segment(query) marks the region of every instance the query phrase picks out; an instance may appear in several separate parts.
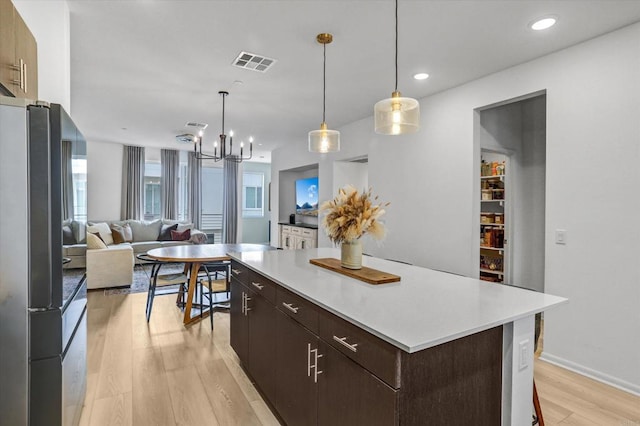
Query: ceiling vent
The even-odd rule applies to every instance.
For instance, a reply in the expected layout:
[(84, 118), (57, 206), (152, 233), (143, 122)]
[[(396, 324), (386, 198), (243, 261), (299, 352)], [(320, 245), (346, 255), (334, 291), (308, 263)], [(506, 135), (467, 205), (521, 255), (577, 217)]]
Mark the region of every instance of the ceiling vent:
[(208, 126), (209, 125), (205, 123), (191, 122), (187, 122), (185, 125), (185, 127), (193, 127), (201, 130), (205, 130)]
[(176, 141), (179, 143), (186, 144), (190, 144), (194, 142), (194, 140), (195, 136), (192, 134), (182, 134), (176, 136)]
[(277, 60), (260, 55), (259, 55), (242, 51), (236, 58), (233, 62), (233, 65), (240, 68), (248, 69), (264, 73), (270, 69)]

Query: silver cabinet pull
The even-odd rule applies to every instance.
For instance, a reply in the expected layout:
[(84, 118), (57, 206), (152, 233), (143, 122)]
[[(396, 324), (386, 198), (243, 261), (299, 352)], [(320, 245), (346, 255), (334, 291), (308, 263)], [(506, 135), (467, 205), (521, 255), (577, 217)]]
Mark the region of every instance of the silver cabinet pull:
[(241, 302), (242, 300), (241, 307), (241, 312), (244, 316), (245, 312), (245, 295), (243, 291), (241, 297), (242, 297)]
[(22, 90), (25, 91), (25, 67), (26, 65), (23, 59), (19, 59), (19, 64), (10, 66), (12, 67), (10, 68), (21, 73), (18, 80), (12, 80), (12, 83), (17, 86)]
[(357, 349), (358, 343), (350, 344), (346, 342), (347, 337), (344, 337), (340, 338), (334, 335), (332, 339), (338, 342), (353, 352), (357, 352)]
[(245, 295), (245, 316), (249, 315), (248, 314), (248, 311), (252, 310), (252, 308), (248, 307), (248, 302), (253, 299), (247, 295), (249, 294)]
[(252, 285), (258, 289), (261, 290), (264, 288), (264, 285), (261, 284), (256, 282), (252, 282)]
[(243, 272), (241, 271), (236, 269), (232, 269), (232, 272), (237, 275), (239, 275)]
[[(314, 383), (317, 383), (318, 375), (323, 373), (323, 371), (318, 370), (318, 359), (324, 355), (318, 353), (318, 348), (311, 349), (311, 343), (308, 343), (308, 350), (307, 354), (308, 358), (308, 377), (311, 377), (311, 370), (314, 369)], [(311, 359), (311, 358), (312, 352), (314, 355), (313, 365)]]
[(27, 85), (28, 80), (27, 77), (27, 63), (25, 62), (22, 63), (23, 73), (23, 84), (24, 88), (23, 89), (26, 94), (28, 92)]
[(295, 307), (291, 304), (283, 302), (282, 303), (283, 307), (284, 306), (292, 312), (296, 314), (298, 313), (299, 307)]
[(315, 349), (315, 356), (314, 375), (314, 383), (317, 383), (318, 381), (318, 375), (323, 373), (323, 371), (319, 370), (318, 367), (318, 358), (322, 357), (323, 355), (318, 353), (318, 349)]

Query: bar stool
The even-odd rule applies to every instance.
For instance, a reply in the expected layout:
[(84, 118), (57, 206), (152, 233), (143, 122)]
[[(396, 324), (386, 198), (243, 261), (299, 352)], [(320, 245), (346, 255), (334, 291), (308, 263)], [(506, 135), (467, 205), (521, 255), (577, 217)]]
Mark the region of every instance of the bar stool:
[[(218, 262), (206, 263), (202, 265), (198, 280), (200, 284), (200, 305), (203, 306), (203, 296), (207, 297), (209, 305), (209, 313), (211, 328), (213, 330), (213, 309), (229, 309), (230, 305), (230, 272), (231, 264), (228, 260), (222, 262)], [(214, 302), (215, 295), (221, 293), (227, 293), (227, 300), (219, 301)], [(224, 281), (218, 280), (218, 274), (224, 274)], [(207, 293), (204, 295), (206, 287)]]

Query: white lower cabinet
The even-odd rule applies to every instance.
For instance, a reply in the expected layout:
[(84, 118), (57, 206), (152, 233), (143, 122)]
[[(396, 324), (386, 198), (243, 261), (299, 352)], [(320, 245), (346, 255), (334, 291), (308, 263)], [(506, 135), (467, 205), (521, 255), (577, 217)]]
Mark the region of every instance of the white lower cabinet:
[(284, 249), (298, 249), (317, 248), (317, 229), (303, 227), (292, 225), (280, 225), (280, 242), (279, 246)]

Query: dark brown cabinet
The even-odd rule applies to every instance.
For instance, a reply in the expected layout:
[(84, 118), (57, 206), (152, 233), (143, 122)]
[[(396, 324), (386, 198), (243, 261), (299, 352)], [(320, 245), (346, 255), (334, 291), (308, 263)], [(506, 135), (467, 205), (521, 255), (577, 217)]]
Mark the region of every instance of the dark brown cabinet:
[(318, 385), (318, 425), (324, 426), (337, 425), (355, 425), (382, 426), (398, 424), (397, 397), (397, 391), (384, 383), (368, 371), (326, 343), (321, 342), (320, 351), (323, 356), (320, 364), (324, 374)]
[(248, 363), (253, 379), (261, 390), (268, 395), (274, 395), (276, 388), (276, 308), (259, 294), (250, 290), (250, 297), (246, 303), (249, 309), (247, 314), (249, 319), (249, 346)]
[(245, 369), (281, 420), (289, 426), (369, 425), (414, 426), (429, 424), (466, 425), (495, 425), (501, 423), (502, 341), (502, 327), (497, 327), (413, 353), (408, 353), (334, 314), (239, 263), (232, 261), (231, 342)]
[(246, 300), (248, 296), (248, 289), (233, 277), (231, 281), (230, 321), (230, 342), (231, 346), (234, 350), (243, 364), (247, 365), (249, 348), (249, 323), (246, 309)]
[(17, 11), (10, 0), (0, 0), (0, 94), (11, 95), (21, 98), (37, 99), (38, 90), (37, 71), (37, 45), (34, 37)]
[(317, 383), (322, 370), (318, 369), (319, 354), (318, 349), (319, 338), (314, 335), (286, 314), (277, 311), (277, 385), (275, 397), (276, 409), (287, 425), (315, 425), (317, 421), (317, 403), (318, 387)]
[(275, 395), (276, 381), (276, 308), (260, 294), (246, 287), (244, 277), (248, 276), (247, 272), (236, 268), (232, 275), (231, 288), (230, 327), (230, 344), (235, 351), (244, 367), (249, 371), (257, 386), (266, 394)]

